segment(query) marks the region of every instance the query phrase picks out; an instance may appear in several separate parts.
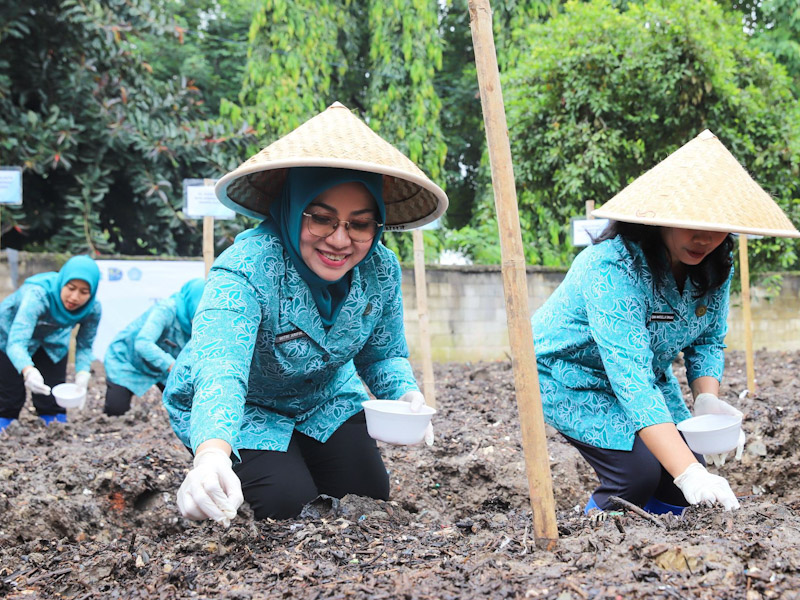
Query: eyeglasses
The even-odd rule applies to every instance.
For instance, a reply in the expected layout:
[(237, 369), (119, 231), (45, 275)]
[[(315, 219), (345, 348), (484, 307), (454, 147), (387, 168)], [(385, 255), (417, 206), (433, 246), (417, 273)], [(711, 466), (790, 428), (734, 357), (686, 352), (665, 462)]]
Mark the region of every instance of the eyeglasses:
[(368, 242), (374, 238), (383, 224), (373, 219), (363, 219), (341, 220), (329, 215), (318, 213), (309, 213), (303, 212), (303, 217), (308, 217), (307, 222), (308, 232), (317, 237), (326, 238), (334, 233), (341, 223), (345, 223), (345, 228), (353, 242)]

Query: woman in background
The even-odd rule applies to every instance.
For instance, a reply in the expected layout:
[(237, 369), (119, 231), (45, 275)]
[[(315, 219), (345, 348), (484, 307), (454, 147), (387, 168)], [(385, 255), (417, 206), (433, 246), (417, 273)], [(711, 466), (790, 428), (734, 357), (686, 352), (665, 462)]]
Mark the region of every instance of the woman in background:
[(70, 339), (73, 328), (80, 325), (76, 340), (75, 367), (75, 383), (84, 389), (88, 387), (92, 354), (91, 350), (101, 315), (101, 304), (95, 300), (100, 274), (97, 264), (89, 256), (77, 256), (68, 260), (58, 272), (41, 273), (28, 278), (19, 289), (0, 303), (0, 414), (0, 430), (4, 429), (18, 417), (26, 399), (26, 389), (30, 390), (35, 410), (44, 423), (48, 424), (54, 420), (66, 422), (66, 410), (58, 405), (51, 393), (51, 387), (65, 382)]
[(107, 350), (104, 363), (106, 375), (107, 389), (104, 410), (105, 414), (115, 416), (122, 415), (130, 409), (132, 395), (143, 396), (150, 387), (156, 385), (163, 391), (168, 376), (178, 355), (190, 338), (193, 318), (201, 297), (205, 280), (198, 278), (189, 281), (175, 294), (158, 302), (137, 318), (115, 337)]

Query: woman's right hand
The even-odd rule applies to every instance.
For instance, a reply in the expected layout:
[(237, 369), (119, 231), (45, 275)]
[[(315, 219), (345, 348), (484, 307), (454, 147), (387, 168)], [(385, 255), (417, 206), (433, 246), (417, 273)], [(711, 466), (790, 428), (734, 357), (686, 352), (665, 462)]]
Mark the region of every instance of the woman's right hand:
[(232, 463), (228, 453), (217, 447), (207, 447), (199, 450), (193, 461), (194, 468), (188, 473), (177, 494), (178, 507), (183, 516), (195, 520), (212, 519), (228, 527), (237, 514), (237, 510), (244, 500), (240, 481), (232, 469)]
[(718, 502), (727, 510), (738, 509), (740, 505), (726, 479), (720, 476), (709, 473), (704, 466), (697, 462), (693, 462), (674, 481), (675, 485), (681, 490), (686, 500), (692, 505), (704, 502), (710, 505)]
[(25, 387), (35, 394), (44, 395), (46, 396), (51, 394), (51, 388), (44, 383), (44, 379), (39, 370), (32, 366), (27, 366), (23, 371), (24, 383)]

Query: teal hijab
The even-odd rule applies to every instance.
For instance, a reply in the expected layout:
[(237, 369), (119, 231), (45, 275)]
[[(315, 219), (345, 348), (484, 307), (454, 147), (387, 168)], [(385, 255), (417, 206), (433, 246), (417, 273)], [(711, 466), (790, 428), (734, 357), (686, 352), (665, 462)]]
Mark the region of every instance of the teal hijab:
[[(382, 196), (383, 179), (381, 174), (355, 170), (320, 167), (290, 167), (280, 198), (270, 206), (270, 219), (263, 221), (257, 228), (243, 232), (236, 237), (237, 242), (262, 232), (269, 232), (280, 239), (298, 273), (308, 286), (324, 325), (328, 327), (333, 324), (349, 292), (351, 280), (348, 273), (338, 280), (330, 281), (319, 277), (305, 263), (300, 252), (300, 236), (303, 218), (302, 212), (323, 192), (341, 183), (358, 182), (363, 184), (375, 200), (381, 223), (385, 222), (385, 207)], [(380, 240), (383, 229), (381, 226), (362, 262), (371, 256)]]
[[(65, 326), (74, 326), (90, 313), (93, 309), (100, 276), (100, 272), (94, 260), (87, 255), (71, 257), (58, 272), (50, 272), (38, 274), (26, 279), (25, 283), (40, 286), (46, 290), (51, 317), (59, 324)], [(66, 310), (61, 300), (61, 289), (70, 281), (76, 279), (84, 281), (89, 285), (91, 293), (89, 300), (81, 307), (73, 311)]]
[(187, 335), (191, 333), (193, 319), (202, 296), (205, 280), (201, 278), (196, 278), (185, 283), (179, 291), (172, 295), (172, 299), (176, 302), (176, 316), (181, 328)]

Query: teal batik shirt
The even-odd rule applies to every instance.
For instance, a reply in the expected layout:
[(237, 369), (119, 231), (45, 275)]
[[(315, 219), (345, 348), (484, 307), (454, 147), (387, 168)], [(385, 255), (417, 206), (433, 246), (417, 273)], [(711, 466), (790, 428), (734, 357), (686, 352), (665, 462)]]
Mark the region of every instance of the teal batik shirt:
[(107, 379), (141, 396), (152, 386), (158, 383), (166, 384), (169, 369), (189, 339), (189, 334), (183, 331), (176, 315), (176, 303), (171, 297), (158, 302), (135, 320), (116, 336), (106, 352), (104, 364)]
[(695, 299), (696, 290), (688, 277), (681, 295), (671, 275), (666, 288), (656, 292), (650, 269), (639, 246), (618, 237), (589, 247), (578, 255), (562, 283), (531, 319), (532, 324), (545, 420), (563, 434), (594, 447), (619, 450), (631, 450), (636, 432), (645, 427), (666, 422), (677, 423), (691, 416), (683, 400), (679, 384), (671, 369), (672, 363), (683, 350), (689, 383), (702, 375), (721, 379), (724, 365), (723, 342), (726, 333), (730, 279), (721, 287)]
[[(0, 306), (0, 346), (18, 371), (33, 363), (32, 357), (41, 347), (53, 362), (59, 362), (68, 354), (71, 334), (73, 327), (56, 322), (52, 317), (47, 293), (42, 286), (31, 284), (23, 284), (18, 290), (4, 300)], [(75, 371), (89, 371), (93, 359), (92, 348), (101, 316), (101, 304), (96, 300), (91, 310), (79, 323), (79, 330), (76, 338)]]
[(362, 401), (369, 399), (361, 379), (377, 398), (396, 399), (406, 392), (418, 389), (409, 361), (404, 332), (400, 266), (394, 254), (379, 243), (372, 255), (351, 271), (351, 289), (333, 325), (326, 332), (309, 289), (292, 265), (280, 241), (267, 232), (235, 243), (215, 261), (194, 319), (191, 339), (179, 356), (167, 383), (163, 398), (173, 429), (183, 443), (194, 450), (207, 439), (223, 439), (234, 449), (287, 450), (294, 429), (324, 443), (347, 419), (362, 410)]

